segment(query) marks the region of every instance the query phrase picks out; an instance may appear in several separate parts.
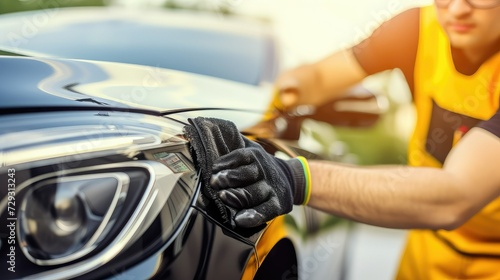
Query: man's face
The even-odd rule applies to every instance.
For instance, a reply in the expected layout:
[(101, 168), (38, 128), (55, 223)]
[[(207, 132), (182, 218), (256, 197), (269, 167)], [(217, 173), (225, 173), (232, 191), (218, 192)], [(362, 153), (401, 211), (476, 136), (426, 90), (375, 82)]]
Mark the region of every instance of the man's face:
[(449, 38), (452, 46), (461, 49), (472, 49), (491, 48), (494, 44), (498, 44), (500, 39), (500, 6), (488, 9), (482, 9), (474, 8), (464, 0), (452, 0), (446, 8), (442, 8), (436, 5), (438, 20)]

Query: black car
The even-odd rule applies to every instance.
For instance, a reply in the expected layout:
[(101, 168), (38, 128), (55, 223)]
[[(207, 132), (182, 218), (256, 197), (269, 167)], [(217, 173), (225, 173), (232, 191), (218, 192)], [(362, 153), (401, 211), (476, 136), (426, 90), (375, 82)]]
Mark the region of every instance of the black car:
[[(250, 133), (262, 122), (268, 127), (278, 118), (272, 109), (273, 96), (251, 86), (169, 70), (115, 63), (41, 58), (28, 58), (0, 56), (0, 69), (8, 69), (0, 77), (0, 179), (4, 187), (0, 189), (1, 220), (6, 225), (0, 228), (1, 239), (0, 256), (2, 279), (104, 279), (248, 279), (292, 277), (297, 273), (296, 252), (282, 217), (275, 219), (264, 228), (249, 230), (227, 228), (217, 220), (217, 213), (211, 213), (200, 200), (200, 185), (198, 173), (192, 160), (189, 145), (182, 132), (188, 118), (196, 116), (221, 117), (232, 121), (251, 138), (258, 139), (270, 153), (282, 152), (280, 156), (313, 155), (272, 138), (264, 139)], [(154, 86), (140, 83), (146, 76), (155, 81)], [(279, 133), (279, 128), (267, 135)]]

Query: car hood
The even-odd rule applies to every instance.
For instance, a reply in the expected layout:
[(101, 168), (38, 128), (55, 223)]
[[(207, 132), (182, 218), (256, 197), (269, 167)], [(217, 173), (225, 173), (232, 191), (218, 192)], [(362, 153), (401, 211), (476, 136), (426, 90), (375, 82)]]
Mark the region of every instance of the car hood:
[(50, 108), (94, 108), (99, 110), (108, 108), (128, 110), (138, 109), (152, 111), (160, 113), (210, 110), (226, 110), (246, 112), (252, 112), (258, 115), (266, 112), (270, 106), (273, 97), (270, 88), (256, 87), (243, 84), (205, 76), (160, 68), (118, 63), (61, 59), (12, 57), (0, 56), (0, 68), (6, 70), (0, 77), (0, 110), (13, 112), (17, 110), (26, 110), (35, 111)]

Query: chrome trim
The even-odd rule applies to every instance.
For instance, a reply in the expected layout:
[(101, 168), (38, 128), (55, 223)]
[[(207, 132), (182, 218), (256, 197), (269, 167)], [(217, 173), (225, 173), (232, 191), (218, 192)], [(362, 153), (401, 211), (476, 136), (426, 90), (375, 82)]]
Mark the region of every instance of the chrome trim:
[[(120, 172), (115, 172), (113, 173), (105, 173), (82, 175), (67, 177), (57, 178), (49, 180), (47, 183), (66, 182), (89, 179), (97, 179), (113, 177), (117, 179), (118, 183), (113, 199), (105, 216), (94, 234), (82, 248), (76, 252), (68, 256), (56, 259), (46, 260), (40, 260), (30, 255), (25, 240), (21, 239), (23, 235), (20, 232), (22, 227), (17, 227), (17, 233), (19, 237), (22, 251), (26, 257), (35, 264), (44, 266), (61, 264), (75, 260), (84, 256), (94, 250), (99, 245), (95, 243), (104, 231), (107, 226), (112, 215), (115, 214), (115, 210), (119, 199), (123, 198), (123, 194), (127, 194), (130, 181), (129, 177), (126, 173)], [(23, 200), (20, 211), (25, 211), (26, 205), (26, 200)], [(44, 186), (40, 186), (29, 191), (26, 195), (29, 195), (30, 193)]]
[[(87, 154), (91, 152), (97, 152), (109, 150), (125, 150), (128, 154), (131, 146), (132, 148), (139, 149), (147, 145), (157, 145), (161, 143), (161, 139), (157, 136), (146, 134), (137, 134), (129, 136), (111, 137), (103, 139), (98, 139), (98, 141), (82, 141), (81, 139), (74, 141), (63, 143), (46, 144), (42, 146), (38, 146), (16, 151), (7, 151), (3, 153), (2, 165), (9, 166), (30, 162), (61, 157)], [(145, 140), (145, 144), (139, 144), (141, 140)], [(154, 142), (150, 141), (155, 138)]]

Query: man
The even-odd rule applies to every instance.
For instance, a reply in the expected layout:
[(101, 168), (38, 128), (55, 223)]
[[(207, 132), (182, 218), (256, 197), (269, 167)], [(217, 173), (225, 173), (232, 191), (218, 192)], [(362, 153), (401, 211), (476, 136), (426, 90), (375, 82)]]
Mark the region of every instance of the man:
[(337, 96), (341, 90), (360, 81), (368, 75), (388, 69), (400, 68), (409, 84), (417, 111), (417, 124), (409, 146), (409, 164), (413, 167), (347, 167), (328, 162), (295, 159), (284, 161), (268, 155), (259, 147), (240, 149), (218, 159), (213, 166), (212, 185), (226, 204), (239, 210), (234, 219), (238, 225), (252, 227), (291, 210), (291, 204), (304, 204), (339, 216), (374, 225), (393, 228), (412, 229), (398, 274), (399, 279), (500, 279), (500, 141), (500, 12), (500, 0), (435, 0), (434, 5), (406, 11), (385, 23), (367, 39), (350, 49), (338, 52), (316, 63), (303, 66), (283, 74), (276, 83), (285, 106), (291, 109), (300, 104), (318, 105)]

